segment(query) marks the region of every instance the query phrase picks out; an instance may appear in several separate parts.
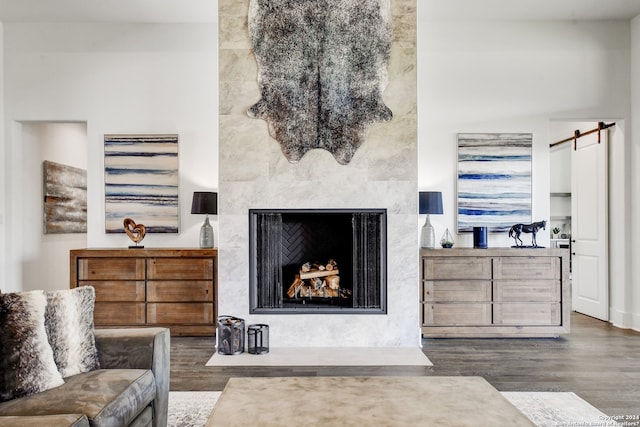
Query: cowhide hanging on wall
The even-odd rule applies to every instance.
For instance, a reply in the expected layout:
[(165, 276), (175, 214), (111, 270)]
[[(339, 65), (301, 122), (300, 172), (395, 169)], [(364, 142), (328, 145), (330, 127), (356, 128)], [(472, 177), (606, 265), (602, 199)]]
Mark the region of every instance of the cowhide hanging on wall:
[(387, 70), (392, 40), (392, 29), (389, 0), (251, 0), (249, 11), (249, 32), (258, 67), (258, 81), (262, 98), (248, 110), (249, 116), (266, 120), (272, 137), (280, 143), (283, 153), (290, 162), (298, 162), (308, 150), (319, 148), (329, 150), (340, 164), (348, 164), (366, 136), (367, 126), (375, 122), (391, 120), (393, 114), (380, 97), (387, 83)]

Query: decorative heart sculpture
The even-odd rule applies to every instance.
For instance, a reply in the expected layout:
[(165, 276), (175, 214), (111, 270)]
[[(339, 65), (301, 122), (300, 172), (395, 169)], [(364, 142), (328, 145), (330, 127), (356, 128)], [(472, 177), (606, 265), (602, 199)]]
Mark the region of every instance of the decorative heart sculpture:
[(136, 245), (144, 239), (146, 232), (146, 227), (142, 224), (136, 224), (133, 219), (129, 218), (125, 218), (123, 222), (124, 228), (126, 233), (129, 237)]

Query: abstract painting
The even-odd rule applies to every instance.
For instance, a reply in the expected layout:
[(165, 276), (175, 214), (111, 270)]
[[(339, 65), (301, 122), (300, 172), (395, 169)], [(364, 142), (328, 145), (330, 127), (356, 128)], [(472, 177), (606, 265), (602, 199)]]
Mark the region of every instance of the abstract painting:
[(511, 226), (517, 223), (531, 223), (532, 147), (532, 133), (467, 133), (458, 135), (458, 198), (457, 202), (458, 224), (458, 232), (472, 231), (474, 226), (487, 226), (491, 232), (508, 231)]
[(125, 218), (132, 218), (136, 223), (144, 225), (147, 233), (178, 233), (179, 227), (178, 184), (178, 135), (105, 135), (104, 140), (105, 161), (105, 232), (110, 233), (125, 233), (123, 222)]
[(387, 71), (392, 41), (392, 26), (389, 0), (306, 0), (293, 2), (289, 0), (250, 0), (248, 30), (258, 66), (258, 82), (262, 98), (247, 111), (250, 117), (267, 120), (270, 135), (280, 143), (282, 152), (291, 164), (298, 161), (311, 149), (324, 149), (332, 153), (338, 164), (348, 164), (366, 136), (368, 126), (375, 122), (392, 120), (392, 113), (382, 100), (382, 93), (387, 84)]
[(49, 161), (43, 161), (44, 221), (44, 234), (86, 233), (87, 229), (87, 171), (85, 170)]

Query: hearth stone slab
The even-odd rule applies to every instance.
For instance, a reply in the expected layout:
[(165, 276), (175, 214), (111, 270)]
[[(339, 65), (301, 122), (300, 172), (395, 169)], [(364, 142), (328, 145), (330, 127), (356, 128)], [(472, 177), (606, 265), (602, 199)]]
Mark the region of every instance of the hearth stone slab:
[(205, 366), (433, 366), (431, 362), (423, 352), (421, 348), (415, 347), (280, 347), (277, 348), (270, 348), (269, 353), (257, 355), (246, 353), (235, 355), (226, 355), (215, 352)]
[(535, 426), (532, 422), (502, 396), (497, 390), (481, 377), (288, 377), (284, 378), (230, 378), (208, 421), (207, 426), (223, 425), (228, 427), (253, 425), (268, 426), (302, 425), (307, 426), (365, 426), (374, 425), (397, 426), (479, 427), (488, 426)]

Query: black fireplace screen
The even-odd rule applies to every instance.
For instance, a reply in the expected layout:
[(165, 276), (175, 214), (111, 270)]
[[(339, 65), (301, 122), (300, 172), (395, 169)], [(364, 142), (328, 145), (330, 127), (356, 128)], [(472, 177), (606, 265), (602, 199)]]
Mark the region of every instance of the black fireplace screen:
[(251, 313), (386, 313), (386, 209), (338, 210), (275, 210), (253, 209), (250, 213), (250, 301)]

